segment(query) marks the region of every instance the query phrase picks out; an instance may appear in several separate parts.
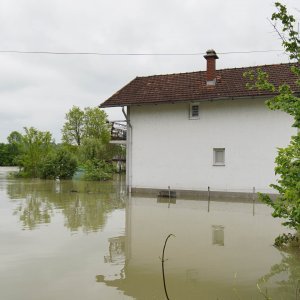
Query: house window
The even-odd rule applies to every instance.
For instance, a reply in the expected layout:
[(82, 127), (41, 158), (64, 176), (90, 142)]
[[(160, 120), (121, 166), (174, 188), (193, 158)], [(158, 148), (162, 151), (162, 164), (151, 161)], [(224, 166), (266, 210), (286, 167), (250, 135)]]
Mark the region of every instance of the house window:
[(213, 165), (218, 166), (224, 166), (225, 164), (225, 148), (214, 148), (213, 151)]
[(199, 119), (199, 104), (195, 104), (191, 103), (190, 105), (189, 118), (192, 119)]

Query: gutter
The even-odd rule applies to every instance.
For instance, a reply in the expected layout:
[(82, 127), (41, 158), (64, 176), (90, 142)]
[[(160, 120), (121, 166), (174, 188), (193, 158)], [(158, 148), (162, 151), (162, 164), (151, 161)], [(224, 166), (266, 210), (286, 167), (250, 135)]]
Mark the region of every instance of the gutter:
[[(102, 108), (118, 107), (122, 107), (122, 112), (125, 104), (128, 107), (129, 106), (154, 105), (165, 104), (180, 104), (184, 103), (197, 102), (199, 103), (204, 102), (225, 101), (235, 100), (252, 99), (266, 99), (271, 98), (279, 94), (265, 94), (267, 95), (251, 96), (241, 96), (237, 97), (233, 96), (224, 97), (212, 98), (201, 99), (185, 100), (163, 101), (151, 102), (129, 103), (123, 104), (118, 104), (106, 106), (99, 106)], [(294, 94), (297, 95), (297, 93)]]

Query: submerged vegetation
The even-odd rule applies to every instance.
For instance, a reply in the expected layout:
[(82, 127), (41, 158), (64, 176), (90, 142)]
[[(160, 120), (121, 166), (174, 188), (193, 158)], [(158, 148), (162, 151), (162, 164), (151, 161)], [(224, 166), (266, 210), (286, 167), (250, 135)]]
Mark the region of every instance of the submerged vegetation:
[(7, 138), (8, 144), (0, 144), (0, 166), (19, 166), (20, 169), (16, 176), (26, 178), (57, 179), (68, 179), (72, 178), (78, 168), (82, 169), (85, 176), (81, 177), (85, 180), (106, 180), (112, 178), (113, 174), (117, 169), (113, 160), (114, 156), (125, 157), (125, 150), (121, 145), (110, 144), (110, 125), (107, 120), (107, 114), (98, 108), (86, 108), (82, 110), (78, 107), (74, 106), (66, 115), (66, 120), (62, 130), (62, 144), (56, 144), (50, 131), (40, 131), (32, 127), (28, 128), (24, 126), (24, 133), (13, 131)]

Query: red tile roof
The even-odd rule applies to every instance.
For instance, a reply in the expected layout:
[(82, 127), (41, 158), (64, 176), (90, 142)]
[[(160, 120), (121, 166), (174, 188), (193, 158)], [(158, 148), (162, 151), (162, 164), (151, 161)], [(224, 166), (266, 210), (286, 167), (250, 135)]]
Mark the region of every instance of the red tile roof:
[(158, 75), (143, 77), (137, 77), (105, 101), (100, 107), (111, 107), (137, 105), (196, 101), (204, 101), (218, 99), (228, 99), (244, 97), (269, 96), (273, 94), (266, 91), (250, 90), (246, 88), (246, 83), (250, 81), (242, 76), (244, 72), (257, 69), (258, 67), (269, 74), (269, 81), (277, 86), (284, 83), (289, 84), (294, 92), (300, 92), (300, 88), (296, 86), (295, 82), (297, 79), (295, 75), (291, 73), (290, 69), (293, 64), (275, 64), (273, 65), (216, 70), (217, 82), (215, 86), (207, 86), (206, 81), (206, 71), (162, 75)]

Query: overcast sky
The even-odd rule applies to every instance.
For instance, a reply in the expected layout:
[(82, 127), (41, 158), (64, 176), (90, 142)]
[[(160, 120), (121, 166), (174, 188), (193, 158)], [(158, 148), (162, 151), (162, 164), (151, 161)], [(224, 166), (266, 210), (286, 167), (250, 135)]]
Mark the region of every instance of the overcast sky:
[[(282, 50), (280, 41), (267, 19), (275, 11), (274, 2), (267, 0), (217, 0), (211, 1), (191, 0), (51, 0), (0, 0), (0, 50), (72, 52), (127, 53), (200, 53), (212, 48), (219, 52), (262, 50)], [(0, 142), (5, 142), (10, 132), (16, 130), (22, 132), (24, 126), (50, 131), (59, 143), (66, 112), (74, 105), (84, 108), (97, 106), (126, 84), (137, 76), (205, 70), (206, 62), (202, 55), (186, 56), (110, 56), (19, 54), (0, 53)], [(217, 68), (226, 68), (288, 62), (288, 57), (281, 52), (218, 55)], [(300, 0), (289, 0), (284, 2), (292, 13), (299, 18)], [(123, 119), (120, 109), (106, 109), (110, 119)]]

